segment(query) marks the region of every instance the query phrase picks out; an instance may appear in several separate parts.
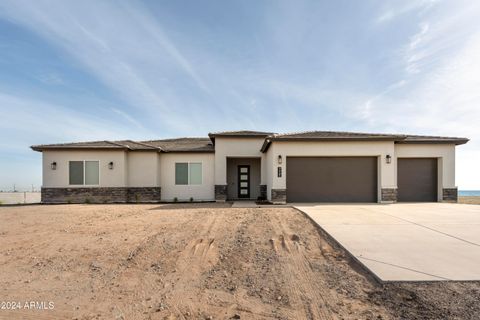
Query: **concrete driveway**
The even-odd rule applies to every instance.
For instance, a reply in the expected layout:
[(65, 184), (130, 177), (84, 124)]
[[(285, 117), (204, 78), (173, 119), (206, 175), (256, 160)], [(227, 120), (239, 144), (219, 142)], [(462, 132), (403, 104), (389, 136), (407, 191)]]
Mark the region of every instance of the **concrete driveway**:
[(383, 281), (426, 281), (449, 280), (480, 280), (480, 205), (436, 203), (415, 204), (365, 205), (361, 204), (319, 205), (293, 205), (298, 209), (304, 212), (379, 278)]

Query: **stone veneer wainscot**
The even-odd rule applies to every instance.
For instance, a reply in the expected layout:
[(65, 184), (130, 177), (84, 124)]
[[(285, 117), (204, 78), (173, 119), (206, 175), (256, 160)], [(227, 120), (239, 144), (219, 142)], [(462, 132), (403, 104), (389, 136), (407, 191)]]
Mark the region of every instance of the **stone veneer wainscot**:
[(41, 191), (41, 202), (44, 203), (128, 203), (147, 202), (151, 203), (160, 202), (161, 198), (161, 187), (155, 187), (96, 187), (60, 188), (47, 188), (43, 187)]

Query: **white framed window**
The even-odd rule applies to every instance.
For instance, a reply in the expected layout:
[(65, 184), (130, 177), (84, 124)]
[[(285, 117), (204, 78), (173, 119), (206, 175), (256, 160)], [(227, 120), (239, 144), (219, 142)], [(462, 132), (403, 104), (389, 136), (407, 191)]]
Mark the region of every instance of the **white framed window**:
[(69, 161), (69, 185), (99, 185), (99, 161), (95, 160), (94, 161), (88, 160), (84, 160), (80, 161)]
[(175, 185), (201, 185), (203, 179), (202, 166), (202, 162), (176, 162), (175, 165)]

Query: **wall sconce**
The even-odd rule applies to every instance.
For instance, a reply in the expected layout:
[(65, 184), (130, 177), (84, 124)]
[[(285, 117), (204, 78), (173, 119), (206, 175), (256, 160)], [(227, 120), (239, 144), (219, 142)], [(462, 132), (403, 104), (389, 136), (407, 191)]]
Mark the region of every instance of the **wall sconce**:
[(386, 156), (386, 163), (389, 164), (391, 163), (391, 157), (388, 153)]
[(108, 165), (108, 167), (111, 171), (114, 167), (114, 163), (113, 162), (109, 162)]
[(282, 164), (282, 156), (280, 155), (278, 155), (278, 164)]
[(52, 170), (56, 170), (57, 164), (56, 162), (52, 162), (51, 164), (51, 168)]

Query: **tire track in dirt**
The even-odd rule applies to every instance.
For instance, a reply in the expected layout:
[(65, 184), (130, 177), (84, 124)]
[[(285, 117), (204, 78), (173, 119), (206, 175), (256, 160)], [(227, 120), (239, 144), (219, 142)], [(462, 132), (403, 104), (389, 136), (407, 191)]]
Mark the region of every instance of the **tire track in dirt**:
[(287, 225), (283, 219), (279, 217), (279, 214), (274, 214), (271, 219), (271, 223), (275, 232), (277, 232), (277, 237), (271, 239), (272, 248), (278, 255), (281, 261), (282, 272), (285, 277), (291, 289), (288, 296), (290, 303), (297, 305), (303, 305), (303, 308), (294, 308), (297, 310), (303, 310), (305, 314), (297, 314), (295, 318), (302, 318), (315, 320), (334, 319), (330, 311), (331, 307), (327, 301), (333, 301), (329, 289), (319, 284), (315, 278), (306, 254), (305, 249), (299, 241), (298, 237)]
[(171, 282), (172, 286), (167, 291), (168, 303), (175, 312), (174, 314), (183, 318), (183, 314), (196, 314), (198, 311), (198, 298), (202, 295), (200, 282), (202, 274), (213, 266), (218, 260), (219, 256), (216, 242), (218, 238), (223, 236), (221, 232), (218, 214), (214, 212), (210, 212), (200, 223), (201, 229), (194, 234), (192, 239), (187, 244), (177, 257), (176, 268), (174, 274), (167, 276), (166, 282)]

